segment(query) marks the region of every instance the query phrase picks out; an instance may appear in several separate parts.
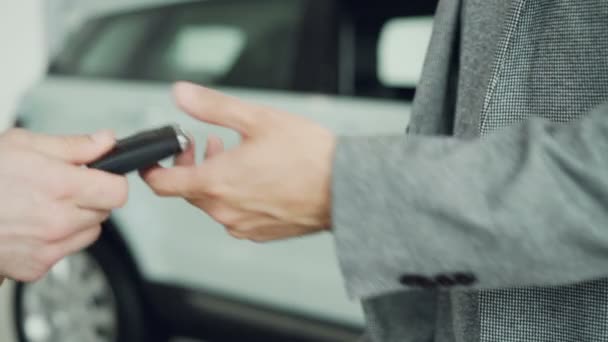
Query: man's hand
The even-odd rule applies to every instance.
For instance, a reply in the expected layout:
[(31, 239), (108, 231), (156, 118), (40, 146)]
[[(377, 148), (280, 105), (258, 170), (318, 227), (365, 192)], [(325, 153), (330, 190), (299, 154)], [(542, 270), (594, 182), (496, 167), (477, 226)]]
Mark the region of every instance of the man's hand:
[(101, 156), (114, 146), (115, 140), (111, 133), (103, 132), (90, 136), (55, 137), (30, 133), (24, 130), (14, 129), (0, 135), (0, 274), (21, 281), (34, 281), (44, 276), (51, 267), (62, 258), (93, 243), (100, 234), (100, 223), (106, 219), (112, 209), (122, 206), (126, 201), (128, 189), (125, 178), (81, 167)]
[(142, 173), (143, 178), (158, 195), (183, 197), (225, 226), (234, 237), (256, 241), (269, 241), (312, 233), (330, 228), (330, 178), (335, 139), (329, 131), (318, 125), (301, 117), (258, 105), (248, 104), (208, 89), (185, 83), (176, 84), (174, 91), (178, 105), (186, 112), (202, 121), (234, 129), (242, 135), (242, 144), (225, 152), (221, 140), (212, 136), (208, 140), (205, 162), (195, 166), (194, 147), (177, 158), (175, 167), (168, 169), (156, 167)]

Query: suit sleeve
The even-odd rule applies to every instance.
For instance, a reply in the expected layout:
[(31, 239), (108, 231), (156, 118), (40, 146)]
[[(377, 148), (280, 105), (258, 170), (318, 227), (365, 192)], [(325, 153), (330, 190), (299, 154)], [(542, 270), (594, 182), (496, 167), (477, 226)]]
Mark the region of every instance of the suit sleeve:
[(560, 124), (534, 119), (475, 140), (463, 140), (447, 137), (401, 136), (339, 139), (333, 166), (332, 195), (333, 228), (339, 261), (349, 292), (353, 297), (364, 298), (401, 290), (429, 287), (501, 288), (517, 286), (566, 284), (608, 276), (608, 106), (604, 105), (584, 118), (568, 124)]

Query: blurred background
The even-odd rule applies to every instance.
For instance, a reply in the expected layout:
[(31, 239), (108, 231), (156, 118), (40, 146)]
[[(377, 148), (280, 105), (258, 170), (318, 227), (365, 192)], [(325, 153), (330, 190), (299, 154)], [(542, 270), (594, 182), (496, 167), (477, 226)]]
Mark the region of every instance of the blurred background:
[(126, 10), (154, 4), (176, 2), (180, 0), (130, 0), (126, 1), (114, 0), (101, 1), (55, 0), (23, 0), (21, 1), (3, 1), (0, 5), (0, 40), (3, 44), (0, 60), (0, 72), (3, 76), (0, 82), (0, 127), (6, 127), (14, 114), (15, 106), (25, 89), (38, 79), (43, 76), (50, 59), (58, 53), (71, 29), (75, 29), (90, 17), (118, 10)]
[[(206, 1), (132, 0), (22, 0), (0, 2), (0, 131), (18, 125), (34, 131), (55, 134), (85, 133), (108, 127), (121, 136), (175, 122), (193, 134), (201, 148), (208, 133), (218, 134), (230, 147), (240, 142), (235, 132), (197, 122), (180, 113), (171, 102), (170, 87), (175, 80), (187, 80), (215, 88), (250, 101), (271, 105), (313, 119), (341, 136), (404, 134), (432, 29), (436, 0), (378, 1), (348, 0), (210, 0)], [(47, 277), (33, 284), (6, 283), (0, 290), (0, 342), (276, 341), (353, 341), (361, 334), (364, 323), (360, 304), (347, 297), (330, 234), (326, 234), (263, 245), (232, 239), (208, 217), (179, 200), (157, 198), (135, 175), (130, 175), (130, 202), (106, 221), (102, 238), (88, 250), (68, 257), (53, 268)]]

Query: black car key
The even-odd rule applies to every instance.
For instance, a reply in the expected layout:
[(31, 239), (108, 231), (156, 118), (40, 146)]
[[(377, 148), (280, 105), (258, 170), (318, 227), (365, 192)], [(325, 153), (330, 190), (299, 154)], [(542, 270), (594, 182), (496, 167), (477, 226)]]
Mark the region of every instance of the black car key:
[(191, 142), (190, 138), (186, 132), (178, 126), (167, 126), (158, 129), (141, 132), (134, 135), (117, 141), (115, 148), (98, 160), (88, 165), (89, 168), (97, 169), (116, 174), (123, 175), (132, 171), (144, 169), (153, 165), (161, 160), (178, 154), (186, 150)]

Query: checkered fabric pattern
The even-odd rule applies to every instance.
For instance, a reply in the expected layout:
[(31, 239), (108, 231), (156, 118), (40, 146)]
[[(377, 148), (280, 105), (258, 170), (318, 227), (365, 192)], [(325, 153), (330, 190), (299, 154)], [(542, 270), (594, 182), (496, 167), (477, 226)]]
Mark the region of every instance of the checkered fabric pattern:
[(482, 292), (479, 303), (481, 311), (481, 341), (528, 341), (532, 342), (543, 341), (608, 341), (608, 280), (600, 280), (581, 284), (561, 287), (539, 288), (524, 288), (508, 290)]
[[(608, 99), (608, 0), (518, 0), (514, 3), (503, 41), (499, 45), (497, 62), (494, 66), (482, 112), (480, 125), (481, 135), (487, 135), (494, 131), (534, 116), (538, 116), (557, 122), (567, 122), (578, 118)], [(555, 287), (539, 287), (481, 291), (479, 297), (480, 339), (484, 342), (507, 341), (553, 342), (568, 341), (608, 341), (608, 280), (604, 279), (575, 285)]]
[(510, 15), (506, 28), (507, 32), (499, 47), (499, 54), (490, 83), (481, 118), (481, 133), (485, 134), (531, 117), (538, 116), (558, 122), (567, 122), (577, 118), (608, 99), (608, 81), (605, 77), (608, 69), (608, 0), (516, 0), (513, 6), (514, 14)]

